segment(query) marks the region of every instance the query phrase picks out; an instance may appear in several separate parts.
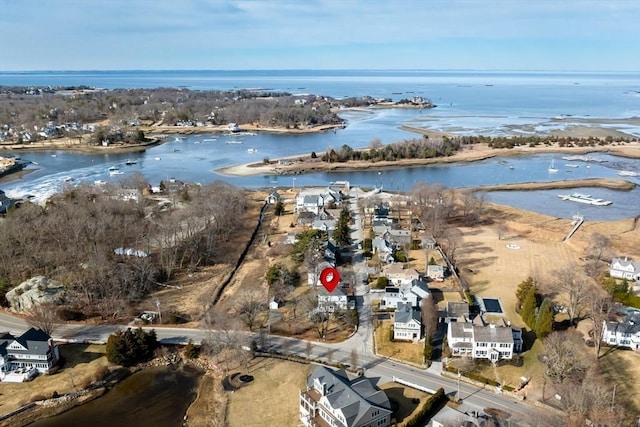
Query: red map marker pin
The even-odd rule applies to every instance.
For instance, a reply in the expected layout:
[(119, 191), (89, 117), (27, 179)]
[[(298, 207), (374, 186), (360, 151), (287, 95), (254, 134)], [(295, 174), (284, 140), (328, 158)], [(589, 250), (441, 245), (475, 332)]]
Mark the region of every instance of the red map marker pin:
[(340, 282), (341, 277), (339, 271), (332, 267), (328, 267), (323, 269), (320, 275), (320, 281), (327, 291), (331, 293), (337, 286)]

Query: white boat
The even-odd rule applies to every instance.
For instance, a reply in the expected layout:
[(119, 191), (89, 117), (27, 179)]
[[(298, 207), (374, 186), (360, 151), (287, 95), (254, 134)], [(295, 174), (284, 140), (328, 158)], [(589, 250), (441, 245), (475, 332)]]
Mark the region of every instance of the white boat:
[(55, 154), (51, 154), (52, 159), (53, 158), (56, 158), (58, 156)]
[(157, 161), (161, 160), (161, 157), (155, 157), (154, 160), (158, 160)]
[(558, 170), (554, 165), (554, 159), (552, 159), (551, 163), (548, 169), (548, 172), (551, 173), (557, 173), (558, 171)]
[(576, 192), (573, 193), (568, 195), (561, 194), (557, 196), (563, 200), (564, 200), (593, 205), (598, 206), (607, 206), (612, 204), (612, 201), (604, 200), (599, 198), (595, 198), (590, 195)]
[(135, 160), (127, 159), (129, 160), (126, 160), (125, 164), (131, 166), (129, 165), (134, 165), (138, 162)]
[(250, 154), (257, 153), (258, 151), (258, 150), (253, 148), (249, 148), (248, 150), (247, 148), (247, 152)]
[(73, 181), (73, 177), (68, 177), (70, 176), (66, 177), (63, 180), (63, 181), (68, 183), (72, 181)]
[(119, 167), (115, 166), (111, 166), (113, 167), (109, 167), (108, 170), (109, 175), (113, 176), (116, 175), (120, 175), (124, 173), (120, 171)]
[(568, 163), (564, 165), (565, 167), (574, 168), (578, 168), (579, 166), (579, 165)]
[(94, 183), (96, 185), (102, 185), (106, 184), (106, 182), (102, 180), (95, 180)]
[(620, 176), (635, 177), (640, 176), (640, 173), (632, 171), (628, 171), (624, 170), (623, 171), (619, 171), (618, 174)]
[(225, 142), (228, 144), (243, 144), (243, 141), (241, 140), (230, 140)]

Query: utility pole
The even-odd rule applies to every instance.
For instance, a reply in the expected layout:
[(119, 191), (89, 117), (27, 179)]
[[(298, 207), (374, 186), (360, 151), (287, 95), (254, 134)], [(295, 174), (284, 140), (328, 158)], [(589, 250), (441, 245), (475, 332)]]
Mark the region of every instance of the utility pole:
[(459, 370), (458, 368), (457, 381), (457, 396), (458, 402), (460, 399), (460, 379), (461, 375)]
[(162, 324), (162, 317), (161, 308), (161, 304), (159, 300), (160, 299), (156, 299), (156, 306), (158, 311), (159, 319), (159, 323)]

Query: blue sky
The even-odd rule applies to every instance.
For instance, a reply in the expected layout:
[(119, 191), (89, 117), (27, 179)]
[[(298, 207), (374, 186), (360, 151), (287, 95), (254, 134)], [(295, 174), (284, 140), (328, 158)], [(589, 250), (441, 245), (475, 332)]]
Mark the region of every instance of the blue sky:
[(640, 71), (640, 0), (442, 0), (44, 0), (0, 0), (0, 71), (42, 70), (151, 69), (468, 69), (491, 70)]

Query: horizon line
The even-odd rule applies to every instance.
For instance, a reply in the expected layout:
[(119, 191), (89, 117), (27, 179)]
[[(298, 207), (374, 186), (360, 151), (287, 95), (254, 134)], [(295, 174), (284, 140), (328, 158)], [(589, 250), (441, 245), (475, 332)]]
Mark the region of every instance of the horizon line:
[(637, 70), (608, 70), (604, 69), (596, 70), (541, 69), (485, 69), (463, 68), (244, 68), (232, 69), (196, 68), (179, 68), (175, 69), (167, 68), (153, 68), (149, 69), (139, 68), (124, 68), (120, 69), (41, 69), (19, 70), (0, 70), (1, 74), (18, 73), (36, 73), (40, 72), (55, 73), (92, 72), (259, 72), (263, 71), (268, 72), (314, 71), (337, 72), (387, 72), (391, 71), (396, 72), (479, 72), (494, 73), (499, 72), (522, 73), (579, 73), (583, 74), (604, 73), (637, 73)]

